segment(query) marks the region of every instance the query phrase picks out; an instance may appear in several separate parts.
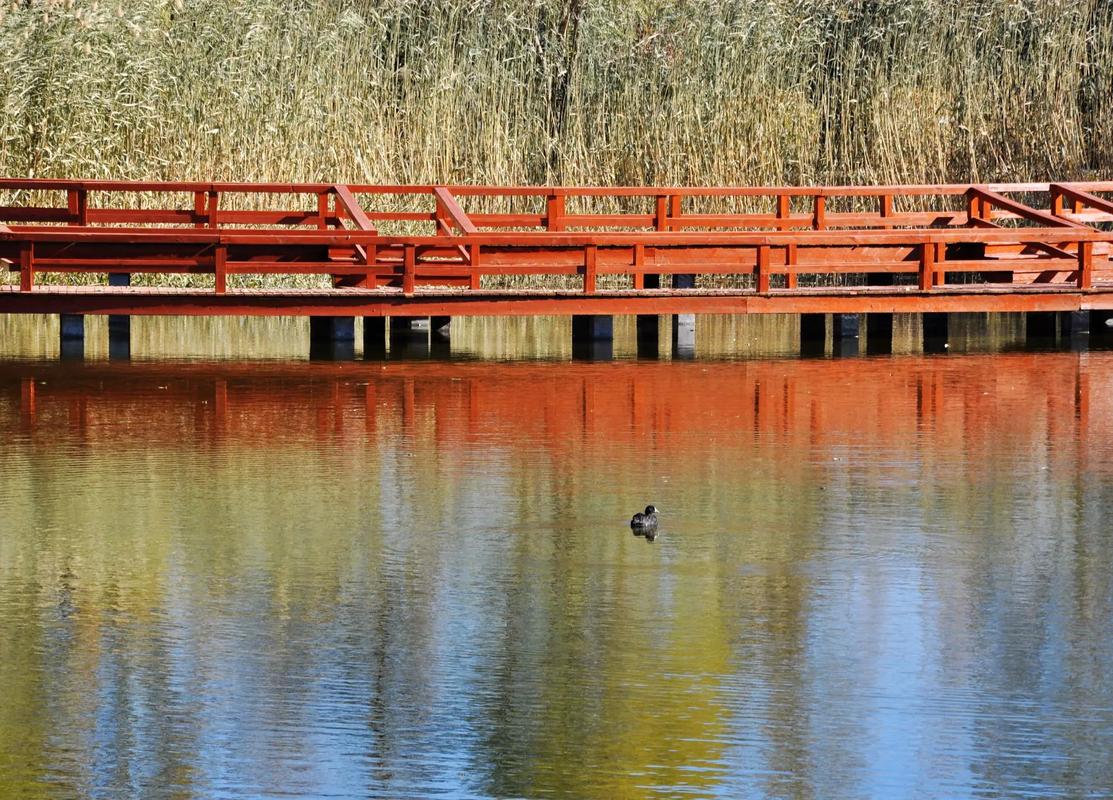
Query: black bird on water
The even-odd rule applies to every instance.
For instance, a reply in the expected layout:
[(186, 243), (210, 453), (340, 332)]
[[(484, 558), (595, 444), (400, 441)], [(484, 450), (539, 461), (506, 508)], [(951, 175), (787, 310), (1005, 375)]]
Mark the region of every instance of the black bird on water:
[(630, 522), (630, 526), (636, 535), (653, 535), (655, 536), (658, 524), (658, 520), (657, 516), (658, 510), (654, 505), (648, 505), (645, 509), (644, 513), (640, 512), (634, 514)]

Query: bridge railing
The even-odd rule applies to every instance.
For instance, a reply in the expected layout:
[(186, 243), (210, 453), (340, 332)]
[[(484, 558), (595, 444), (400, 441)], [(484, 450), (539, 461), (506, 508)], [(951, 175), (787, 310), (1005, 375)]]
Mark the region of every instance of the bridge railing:
[[(481, 288), (483, 278), (580, 276), (585, 292), (597, 292), (603, 276), (625, 276), (633, 289), (646, 289), (649, 276), (704, 275), (711, 282), (741, 276), (758, 292), (801, 289), (800, 279), (886, 281), (907, 273), (924, 292), (962, 274), (981, 282), (1071, 282), (1086, 289), (1107, 269), (1111, 232), (1095, 226), (1113, 221), (1113, 202), (1099, 195), (1113, 190), (1113, 182), (831, 187), (531, 187), (329, 184), (154, 182), (0, 179), (0, 253), (20, 275), (21, 289), (30, 292), (37, 272), (214, 274), (214, 290), (225, 292), (229, 274), (329, 275), (334, 286), (370, 288), (393, 285), (410, 294), (421, 284)], [(1026, 204), (1024, 198), (1047, 195), (1047, 210)], [(746, 210), (724, 211), (716, 206), (745, 206)]]

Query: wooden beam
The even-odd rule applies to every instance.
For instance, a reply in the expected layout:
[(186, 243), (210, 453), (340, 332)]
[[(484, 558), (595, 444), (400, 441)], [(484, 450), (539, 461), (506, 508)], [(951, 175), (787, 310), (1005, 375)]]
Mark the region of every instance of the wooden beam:
[(364, 316), (592, 314), (757, 313), (845, 313), (1062, 311), (1113, 309), (1113, 291), (1107, 287), (1084, 292), (1069, 284), (1039, 289), (961, 289), (957, 287), (921, 292), (911, 287), (860, 288), (838, 292), (774, 291), (765, 296), (750, 292), (604, 292), (591, 295), (575, 292), (424, 291), (408, 296), (396, 292), (370, 292), (347, 289), (262, 291), (239, 289), (220, 294), (201, 289), (131, 290), (106, 291), (107, 287), (39, 287), (25, 294), (14, 287), (0, 287), (0, 313), (57, 313), (216, 316), (236, 315), (269, 316), (346, 314)]
[(1086, 191), (1076, 188), (1070, 184), (1051, 184), (1053, 191), (1057, 191), (1060, 197), (1065, 196), (1084, 205), (1103, 212), (1113, 214), (1113, 202), (1104, 199)]
[(478, 229), (464, 211), (454, 196), (445, 187), (436, 187), (433, 192), (443, 206), (446, 212), (455, 224), (463, 233), (468, 234), (478, 233)]
[(351, 190), (349, 186), (337, 184), (332, 187), (338, 202), (342, 206), (349, 217), (359, 230), (374, 233), (376, 229)]
[(1090, 229), (1089, 226), (1059, 217), (1053, 214), (1036, 209), (992, 191), (985, 187), (972, 187), (970, 191), (983, 200), (1003, 210), (1011, 212), (1030, 221), (1039, 222), (1048, 227), (1069, 227)]

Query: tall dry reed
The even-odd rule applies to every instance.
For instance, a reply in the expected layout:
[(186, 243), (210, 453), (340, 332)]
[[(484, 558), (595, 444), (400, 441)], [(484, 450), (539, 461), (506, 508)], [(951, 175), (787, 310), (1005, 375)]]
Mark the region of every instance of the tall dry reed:
[(1067, 178), (1107, 175), (1113, 162), (1113, 7), (1105, 0), (740, 0), (384, 0), (210, 0), (22, 0), (0, 9), (0, 175), (25, 176), (527, 183), (654, 184), (754, 184)]

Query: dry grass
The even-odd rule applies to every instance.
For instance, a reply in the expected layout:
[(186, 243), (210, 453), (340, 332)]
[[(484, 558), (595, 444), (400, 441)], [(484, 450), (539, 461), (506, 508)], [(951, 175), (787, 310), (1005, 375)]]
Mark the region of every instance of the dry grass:
[(231, 0), (100, 0), (96, 2), (23, 0), (0, 8), (0, 175), (23, 176), (388, 182), (623, 184), (783, 184), (1106, 178), (1113, 159), (1113, 90), (1113, 7), (1103, 0), (850, 0), (493, 0), (259, 0), (250, 4)]
[(949, 0), (687, 2), (588, 0), (407, 0), (327, 2), (323, 0), (63, 2), (29, 0), (0, 11), (0, 173), (16, 176), (255, 179), (415, 182), (736, 184), (1070, 178), (1090, 176), (1111, 164), (1113, 110), (1113, 7), (1101, 0), (993, 0), (960, 4)]

